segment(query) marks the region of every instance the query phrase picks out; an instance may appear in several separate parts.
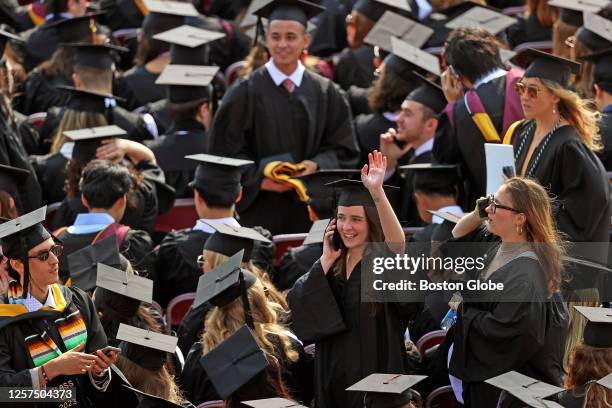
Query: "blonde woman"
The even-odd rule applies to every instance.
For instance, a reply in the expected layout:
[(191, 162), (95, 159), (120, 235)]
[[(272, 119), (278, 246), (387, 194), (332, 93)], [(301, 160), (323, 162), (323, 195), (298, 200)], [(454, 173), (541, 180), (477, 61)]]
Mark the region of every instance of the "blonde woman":
[[(299, 401), (309, 404), (312, 394), (312, 361), (305, 353), (301, 344), (291, 332), (278, 322), (277, 312), (269, 301), (261, 280), (252, 275), (244, 280), (254, 282), (247, 292), (254, 325), (253, 333), (259, 345), (265, 352), (273, 368), (268, 374), (269, 378), (264, 381), (262, 393), (269, 393), (270, 397), (275, 396), (287, 398), (295, 397)], [(197, 405), (206, 401), (220, 399), (200, 362), (200, 358), (220, 344), (245, 324), (244, 310), (241, 297), (225, 305), (211, 308), (205, 319), (205, 328), (201, 334), (200, 341), (193, 345), (187, 357), (180, 381), (188, 400)], [(275, 380), (274, 371), (281, 371), (282, 382)], [(243, 274), (251, 273), (243, 269)]]
[[(579, 64), (572, 61), (534, 50), (529, 50), (530, 64), (516, 87), (526, 119), (520, 123), (506, 135), (505, 141), (513, 141), (517, 174), (521, 176), (534, 178), (556, 198), (557, 205), (553, 209), (553, 215), (559, 230), (574, 242), (608, 242), (609, 208), (609, 184), (605, 170), (594, 154), (601, 146), (597, 123), (600, 114), (589, 107), (589, 102), (580, 98), (577, 94), (567, 89), (571, 75), (578, 72)], [(608, 255), (601, 251), (602, 257)]]

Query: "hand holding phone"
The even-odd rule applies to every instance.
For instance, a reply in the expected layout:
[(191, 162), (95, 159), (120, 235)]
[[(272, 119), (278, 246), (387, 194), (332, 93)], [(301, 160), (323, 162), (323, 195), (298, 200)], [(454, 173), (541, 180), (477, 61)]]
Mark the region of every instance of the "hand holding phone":
[(102, 351), (105, 355), (109, 356), (111, 353), (112, 352), (119, 354), (121, 353), (121, 349), (116, 347), (110, 346), (106, 346), (99, 351)]
[(343, 243), (336, 228), (336, 220), (335, 218), (330, 221), (324, 233), (323, 252), (320, 259), (325, 275), (330, 270), (332, 266), (342, 254)]
[(491, 197), (483, 197), (479, 199), (478, 198), (476, 205), (478, 212), (479, 218), (482, 219), (486, 219), (488, 216), (486, 210), (486, 208), (490, 205), (491, 201)]

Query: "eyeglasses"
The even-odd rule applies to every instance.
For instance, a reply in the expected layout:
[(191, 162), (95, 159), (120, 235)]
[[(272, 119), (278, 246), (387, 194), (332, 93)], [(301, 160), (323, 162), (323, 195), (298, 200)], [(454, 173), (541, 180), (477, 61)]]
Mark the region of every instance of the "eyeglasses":
[(208, 263), (208, 259), (202, 255), (199, 255), (197, 258), (197, 263), (200, 268), (202, 268), (207, 261)]
[(515, 92), (521, 97), (526, 93), (528, 97), (533, 98), (537, 98), (542, 90), (539, 87), (530, 85), (528, 86), (521, 82), (517, 82), (515, 85)]
[(516, 209), (511, 207), (507, 206), (501, 204), (495, 200), (494, 196), (489, 196), (489, 206), (492, 206), (492, 213), (495, 214), (497, 209), (499, 208), (503, 209), (517, 213), (521, 213), (522, 211)]
[(57, 257), (60, 257), (63, 253), (64, 247), (61, 245), (53, 245), (49, 250), (43, 251), (38, 254), (34, 256), (29, 256), (28, 259), (37, 259), (42, 262), (46, 262), (49, 258), (50, 253), (51, 253)]

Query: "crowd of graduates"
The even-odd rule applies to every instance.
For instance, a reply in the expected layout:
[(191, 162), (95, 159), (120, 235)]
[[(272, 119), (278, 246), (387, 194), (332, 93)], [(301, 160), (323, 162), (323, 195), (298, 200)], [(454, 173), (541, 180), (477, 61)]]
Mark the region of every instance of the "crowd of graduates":
[[(521, 407), (612, 408), (612, 262), (610, 258), (612, 146), (612, 2), (605, 0), (196, 0), (6, 0), (0, 6), (0, 387), (74, 390), (65, 399), (20, 401), (20, 407), (314, 407), (318, 408)], [(396, 266), (379, 276), (376, 259), (449, 259), (451, 267), (422, 263), (410, 270)], [(378, 281), (404, 290), (372, 292)], [(478, 282), (478, 288), (500, 287), (504, 290), (466, 290), (465, 282)], [(467, 258), (482, 260), (481, 268), (465, 269)], [(426, 283), (427, 290), (406, 290), (406, 283)], [(14, 404), (1, 396), (0, 407)]]

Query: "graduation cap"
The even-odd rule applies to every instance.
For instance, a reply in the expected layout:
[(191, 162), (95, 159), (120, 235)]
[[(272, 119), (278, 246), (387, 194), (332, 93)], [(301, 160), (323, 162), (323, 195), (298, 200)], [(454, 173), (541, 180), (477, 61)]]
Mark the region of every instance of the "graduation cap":
[(373, 21), (377, 22), (384, 14), (388, 10), (402, 11), (409, 14), (411, 10), (407, 0), (358, 0), (353, 7), (353, 11), (356, 11)]
[(126, 135), (126, 131), (115, 125), (108, 126), (105, 126), (68, 131), (62, 133), (68, 138), (75, 142), (74, 148), (72, 154), (72, 159), (76, 159), (86, 163), (96, 157), (96, 149), (101, 145), (101, 141), (105, 139), (118, 137)]
[(120, 323), (116, 339), (122, 341), (119, 346), (122, 350), (123, 356), (144, 368), (155, 371), (161, 368), (164, 364), (167, 358), (167, 353), (174, 353), (179, 339), (176, 337)]
[(309, 408), (294, 401), (282, 398), (269, 398), (267, 399), (263, 399), (247, 401), (243, 401), (240, 403), (250, 407), (257, 408)]
[(68, 91), (69, 95), (65, 108), (80, 112), (99, 113), (105, 115), (106, 119), (109, 123), (113, 123), (113, 108), (117, 106), (117, 101), (124, 101), (124, 99), (115, 96), (111, 94), (103, 93), (81, 89), (78, 89), (71, 86), (58, 85), (56, 88)]
[(597, 384), (601, 385), (609, 389), (610, 390), (612, 390), (612, 373), (611, 373), (597, 381)]
[(446, 24), (445, 27), (452, 30), (463, 27), (480, 27), (485, 29), (492, 34), (496, 35), (517, 22), (517, 19), (503, 14), (496, 10), (479, 6), (475, 6), (463, 13)]
[(612, 309), (601, 307), (573, 306), (577, 311), (587, 318), (587, 323), (584, 329), (583, 338), (584, 344), (594, 347), (601, 348), (608, 348), (612, 347)]
[(594, 83), (600, 86), (608, 93), (612, 93), (612, 47), (599, 51), (598, 51), (582, 57), (578, 59), (592, 61), (594, 64), (593, 77)]
[(534, 77), (555, 82), (564, 87), (568, 86), (571, 75), (579, 73), (580, 64), (571, 60), (553, 55), (533, 48), (530, 48), (525, 51), (526, 62), (528, 65), (524, 73), (525, 78)]
[(115, 61), (113, 53), (116, 52), (125, 52), (130, 51), (126, 48), (108, 44), (73, 43), (63, 45), (76, 49), (76, 64), (85, 66), (104, 70), (111, 69), (113, 66)]
[(225, 37), (225, 33), (208, 30), (188, 25), (183, 25), (167, 31), (159, 33), (153, 36), (154, 39), (190, 48), (196, 48)]
[(15, 34), (8, 31), (3, 27), (0, 27), (0, 54), (3, 54), (6, 46), (7, 42), (12, 41), (16, 41), (14, 42), (22, 43), (26, 41), (18, 35)]
[(399, 375), (375, 373), (370, 375), (349, 387), (345, 391), (363, 392), (367, 393), (364, 398), (364, 406), (372, 408), (393, 408), (400, 407), (410, 402), (412, 396), (409, 389), (428, 377), (421, 375)]
[(191, 2), (187, 2), (160, 0), (143, 0), (148, 12), (142, 24), (142, 29), (144, 34), (151, 37), (158, 33), (164, 32), (179, 26), (183, 25), (185, 17), (197, 17), (199, 14), (194, 6)]
[(139, 301), (150, 304), (152, 303), (153, 281), (149, 279), (101, 263), (97, 263), (97, 269), (96, 286), (101, 287), (108, 290)]
[(388, 52), (392, 52), (391, 38), (396, 37), (417, 48), (421, 48), (434, 33), (433, 29), (410, 19), (387, 10), (383, 15), (369, 32), (363, 40), (370, 45), (376, 46)]
[[(146, 393), (123, 382), (121, 385), (125, 390), (131, 391), (135, 393), (141, 397), (141, 401), (136, 405), (140, 408), (183, 408), (183, 405), (176, 404), (172, 402), (151, 394)], [(124, 406), (133, 406), (127, 404)], [(121, 402), (126, 403), (125, 400)]]
[(0, 190), (4, 190), (16, 199), (19, 192), (18, 187), (23, 185), (27, 179), (30, 173), (28, 170), (23, 169), (7, 165), (0, 164)]
[(113, 235), (79, 250), (69, 254), (67, 257), (70, 278), (73, 285), (85, 291), (93, 290), (97, 285), (98, 264), (103, 263), (111, 266), (117, 268), (121, 267), (116, 237), (117, 236)]
[(194, 175), (194, 180), (189, 183), (189, 186), (198, 190), (205, 200), (213, 205), (219, 202), (223, 203), (234, 202), (240, 193), (242, 168), (247, 165), (254, 164), (254, 161), (217, 156), (207, 154), (185, 155), (186, 159), (195, 160), (199, 162)]
[(609, 48), (612, 44), (612, 22), (606, 18), (594, 13), (584, 12), (584, 25), (577, 30), (576, 34), (576, 38), (589, 49), (592, 51), (597, 51)]
[(273, 0), (253, 12), (256, 16), (268, 19), (268, 23), (275, 20), (284, 20), (295, 21), (307, 28), (307, 21), (324, 11), (325, 8), (309, 1), (301, 0)]
[(330, 219), (324, 219), (320, 220), (314, 221), (309, 231), (307, 236), (301, 245), (319, 244), (323, 242), (324, 238), (324, 234), (327, 227), (329, 225)]
[(612, 282), (612, 270), (603, 265), (582, 258), (572, 257), (567, 255), (562, 257), (564, 264), (562, 286), (568, 290), (598, 289), (598, 297), (605, 301), (612, 299), (610, 285)]
[(25, 299), (27, 295), (29, 284), (29, 266), (28, 251), (33, 248), (52, 237), (42, 224), (46, 217), (46, 206), (43, 207), (4, 223), (0, 225), (0, 242), (3, 251), (3, 255), (10, 259), (20, 259), (24, 266), (24, 271), (22, 297)]
[(448, 103), (441, 87), (437, 84), (415, 71), (413, 71), (413, 75), (421, 79), (422, 84), (413, 90), (405, 99), (417, 102), (429, 108), (436, 114), (440, 114), (444, 109)]
[(458, 186), (461, 182), (459, 170), (459, 166), (454, 164), (440, 164), (424, 163), (422, 164), (416, 164), (400, 166), (400, 171), (406, 172), (411, 170), (412, 174), (413, 190), (422, 192), (426, 194), (447, 194), (453, 191), (457, 191)]
[(546, 408), (561, 407), (560, 405), (552, 401), (542, 399), (558, 393), (564, 391), (564, 389), (535, 379), (514, 371), (511, 371), (486, 380), (485, 382), (510, 394), (529, 406), (537, 408)]
[(599, 11), (609, 3), (609, 0), (549, 0), (548, 5), (560, 8), (559, 19), (564, 22), (573, 26), (578, 27), (582, 26), (584, 21), (583, 18), (583, 12), (591, 12), (595, 13)]
[[(368, 190), (363, 184), (361, 180), (340, 179), (326, 184), (324, 185), (334, 187), (337, 191), (338, 195), (337, 202), (337, 206), (363, 206), (376, 208), (374, 202)], [(397, 187), (393, 186), (384, 185), (384, 189), (400, 189)]]
[[(229, 258), (228, 260), (207, 273), (199, 277), (196, 295), (193, 305), (194, 308), (206, 302), (210, 302), (217, 306), (223, 306), (228, 304), (242, 294), (240, 283), (241, 264), (243, 260), (244, 250), (240, 250)], [(250, 273), (244, 275), (246, 290), (254, 283), (254, 276)]]
[(167, 92), (169, 101), (173, 103), (181, 103), (203, 99), (208, 100), (212, 99), (214, 91), (211, 82), (218, 71), (220, 67), (212, 66), (188, 65), (179, 65), (171, 64), (166, 67), (155, 82), (157, 84), (167, 85)]
[(251, 259), (251, 257), (254, 241), (261, 241), (269, 244), (271, 241), (254, 229), (245, 227), (238, 227), (232, 226), (216, 221), (206, 220), (205, 223), (217, 231), (208, 238), (204, 246), (205, 250), (213, 251), (227, 256), (231, 256), (242, 249), (244, 249), (244, 260), (247, 261)]
[(322, 169), (312, 173), (294, 177), (300, 180), (305, 184), (307, 193), (309, 197), (308, 204), (318, 218), (328, 218), (332, 216), (335, 208), (335, 200), (333, 196), (333, 188), (327, 186), (327, 184), (340, 178), (345, 178), (358, 177), (360, 170), (352, 169)]
[(201, 357), (200, 361), (219, 396), (225, 400), (244, 385), (268, 367), (268, 362), (263, 351), (259, 346), (249, 328), (245, 325), (239, 329), (224, 341), (213, 349)]
[(421, 69), (439, 76), (441, 72), (439, 66), (439, 62), (438, 58), (431, 54), (405, 42), (397, 38), (391, 37), (392, 53), (385, 58), (384, 63), (386, 67), (392, 70), (398, 75), (403, 78), (411, 78), (413, 75), (413, 71)]
[(88, 14), (87, 15), (65, 19), (50, 23), (48, 26), (56, 30), (58, 37), (60, 43), (73, 43), (86, 41), (94, 44), (97, 30), (95, 19), (95, 17), (105, 14), (102, 12)]

